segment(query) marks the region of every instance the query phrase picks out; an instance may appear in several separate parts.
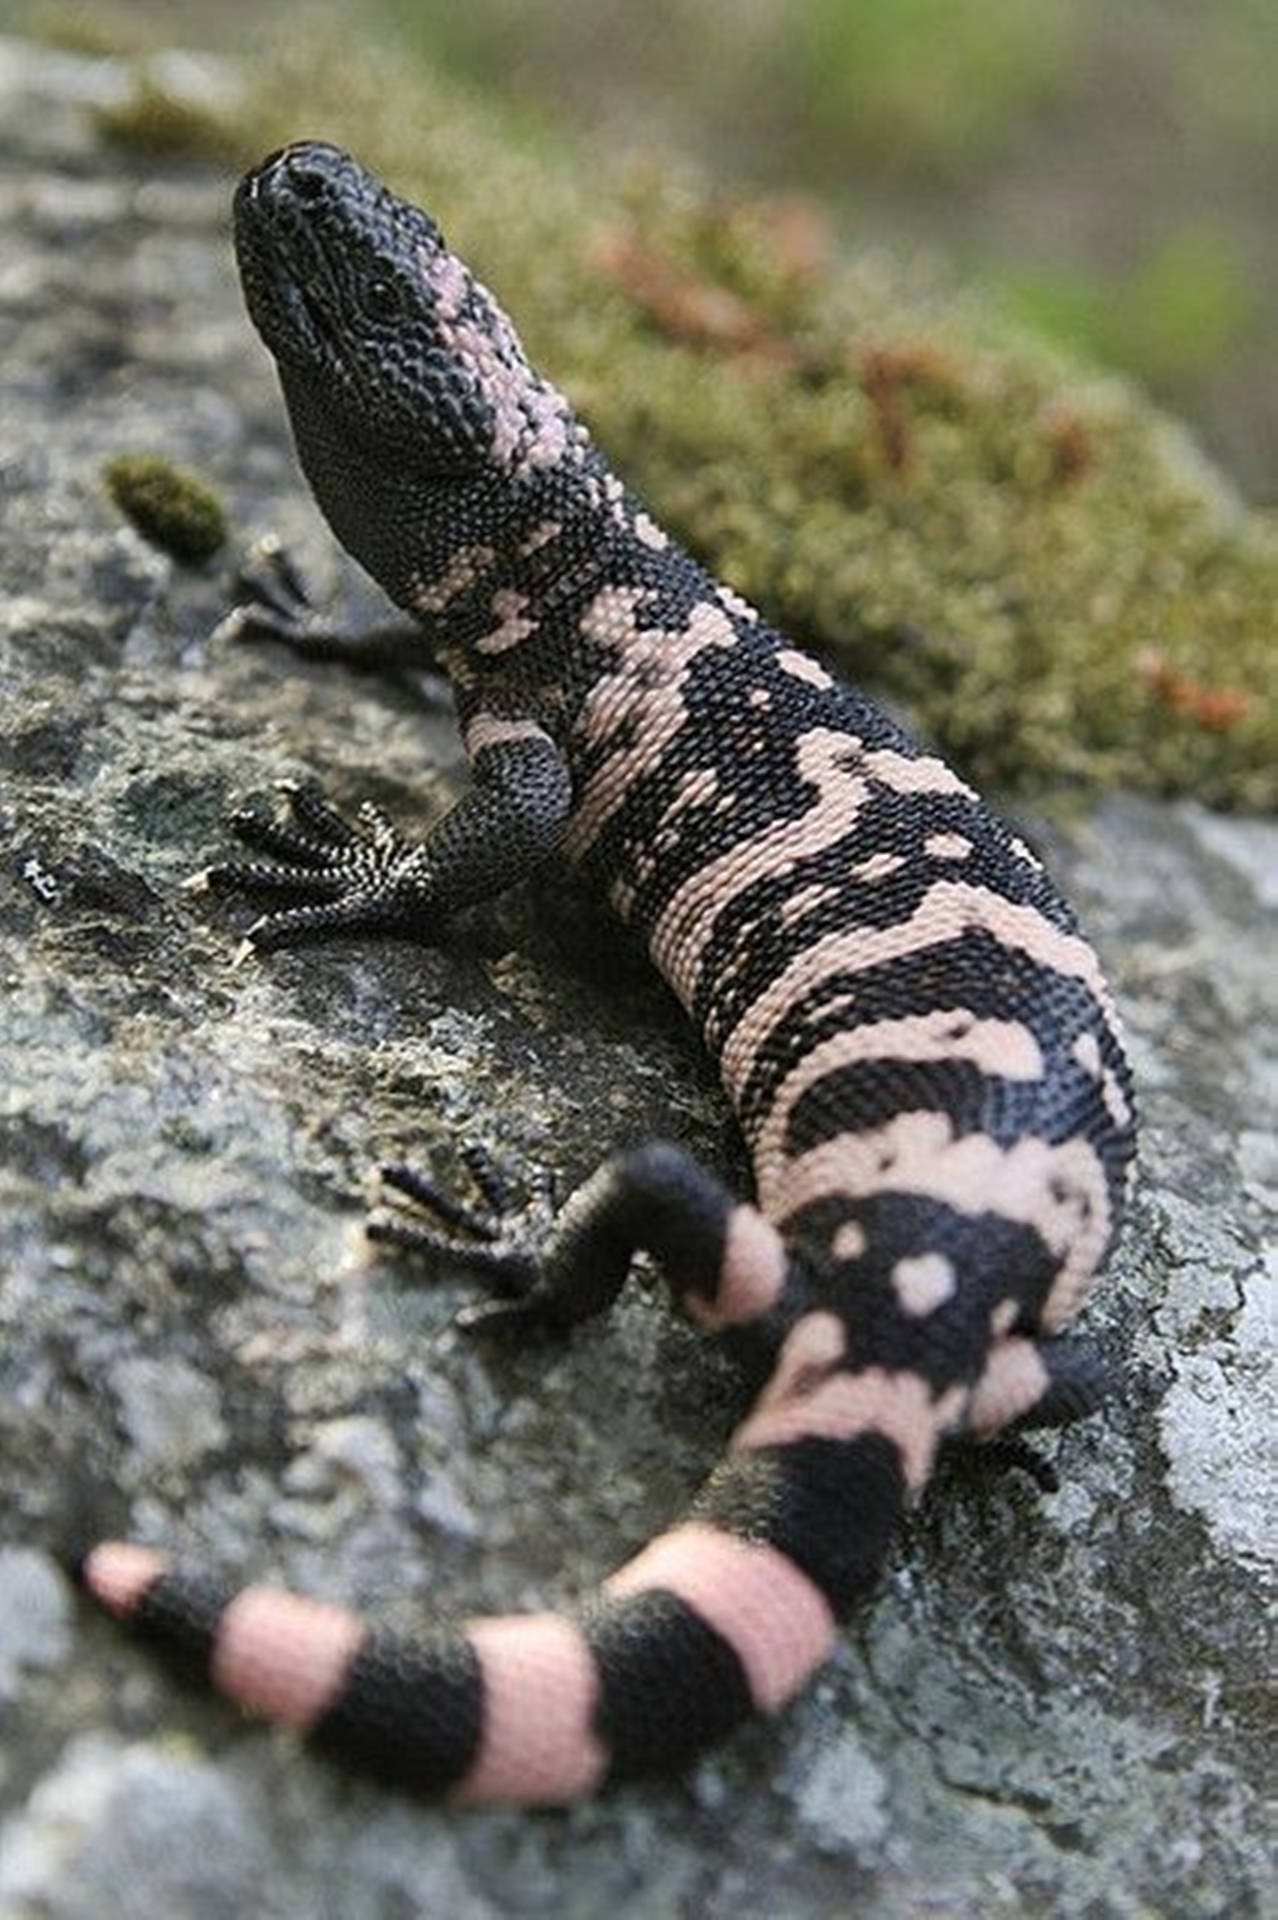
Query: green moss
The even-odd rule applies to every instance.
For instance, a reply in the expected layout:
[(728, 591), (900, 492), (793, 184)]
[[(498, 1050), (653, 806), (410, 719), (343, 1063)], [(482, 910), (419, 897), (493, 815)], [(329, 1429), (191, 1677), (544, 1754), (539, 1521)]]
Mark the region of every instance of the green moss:
[(227, 524), (222, 504), (204, 481), (155, 454), (124, 454), (107, 463), (103, 476), (112, 499), (143, 536), (185, 564), (197, 564), (211, 557), (226, 540)]
[(1226, 234), (1196, 222), (1178, 227), (1126, 278), (1113, 282), (1075, 272), (1018, 276), (1010, 290), (1014, 305), (1029, 321), (1063, 341), (1085, 342), (1098, 357), (1128, 369), (1141, 378), (1164, 383), (1204, 375), (1242, 344), (1256, 323), (1256, 299), (1237, 249)]
[(110, 55), (137, 51), (145, 36), (143, 28), (132, 14), (106, 0), (23, 0), (14, 0), (14, 18), (7, 20), (5, 31), (19, 33), (67, 51), (91, 56)]
[(189, 154), (225, 159), (239, 152), (223, 115), (198, 102), (179, 97), (144, 73), (130, 99), (117, 106), (101, 109), (98, 120), (109, 138), (144, 152), (160, 155)]
[[(244, 157), (316, 132), (349, 145), (429, 208), (514, 314), (534, 356), (572, 396), (621, 470), (681, 537), (781, 624), (911, 711), (920, 727), (979, 782), (1015, 791), (1066, 781), (1184, 792), (1224, 806), (1271, 807), (1278, 801), (1278, 747), (1270, 697), (1278, 553), (1272, 524), (1243, 510), (1190, 444), (1129, 385), (1072, 361), (984, 305), (875, 250), (820, 269), (784, 265), (775, 216), (765, 208), (732, 207), (653, 164), (628, 177), (593, 150), (575, 157), (512, 134), (492, 108), (399, 54), (353, 53), (348, 39), (313, 29), (258, 62), (258, 104), (240, 125)], [(634, 297), (600, 233), (621, 227), (641, 252), (688, 281), (730, 290), (758, 319), (757, 351), (717, 349)]]
[(1014, 8), (995, 0), (879, 0), (809, 0), (796, 24), (814, 117), (843, 144), (883, 155), (900, 168), (970, 163), (973, 154), (1003, 145), (1018, 120), (1053, 96), (1070, 70), (1071, 9), (1060, 0), (1020, 0)]

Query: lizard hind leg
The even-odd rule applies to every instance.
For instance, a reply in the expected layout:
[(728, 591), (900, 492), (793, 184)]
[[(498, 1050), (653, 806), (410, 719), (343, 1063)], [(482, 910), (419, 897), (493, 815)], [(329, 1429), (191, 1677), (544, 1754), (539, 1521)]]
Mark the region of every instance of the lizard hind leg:
[(565, 1326), (607, 1309), (625, 1284), (635, 1253), (645, 1251), (657, 1261), (686, 1316), (710, 1332), (725, 1332), (771, 1320), (791, 1277), (787, 1252), (776, 1230), (751, 1206), (739, 1202), (686, 1151), (670, 1143), (656, 1142), (611, 1157), (554, 1213), (552, 1187), (543, 1179), (523, 1208), (516, 1210), (505, 1178), (489, 1159), (470, 1150), (467, 1160), (487, 1206), (478, 1209), (459, 1201), (431, 1178), (404, 1167), (383, 1168), (383, 1183), (397, 1196), (434, 1215), (447, 1232), (398, 1210), (380, 1209), (369, 1222), (370, 1237), (422, 1252), (481, 1276), (508, 1298), (475, 1306), (462, 1315), (462, 1325), (500, 1332), (536, 1324)]
[(430, 1174), (404, 1163), (387, 1163), (379, 1169), (382, 1194), (366, 1225), (369, 1239), (400, 1248), (478, 1278), (506, 1300), (503, 1307), (484, 1303), (457, 1316), (462, 1328), (481, 1323), (486, 1315), (507, 1326), (544, 1316), (528, 1305), (535, 1293), (541, 1270), (540, 1248), (550, 1232), (555, 1210), (554, 1175), (538, 1168), (523, 1184), (512, 1179), (483, 1147), (469, 1142), (460, 1153), (482, 1198), (482, 1205), (470, 1204)]
[(949, 1438), (946, 1448), (1003, 1468), (1018, 1468), (1032, 1479), (1042, 1493), (1057, 1492), (1060, 1483), (1054, 1467), (1027, 1437), (1090, 1416), (1106, 1398), (1107, 1380), (1103, 1362), (1091, 1343), (1074, 1335), (1042, 1339), (1016, 1333), (995, 1343), (967, 1405), (963, 1430)]
[(1016, 1334), (997, 1341), (972, 1392), (966, 1415), (967, 1438), (986, 1443), (996, 1436), (1062, 1426), (1092, 1414), (1103, 1402), (1107, 1385), (1103, 1362), (1089, 1342), (1074, 1335), (1040, 1339)]

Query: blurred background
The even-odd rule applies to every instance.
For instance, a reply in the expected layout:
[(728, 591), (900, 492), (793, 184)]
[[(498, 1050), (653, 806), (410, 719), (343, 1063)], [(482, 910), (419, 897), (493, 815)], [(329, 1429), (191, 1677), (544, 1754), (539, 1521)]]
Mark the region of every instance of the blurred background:
[(1136, 376), (1197, 425), (1203, 439), (1254, 499), (1278, 497), (1278, 6), (1271, 0), (889, 0), (465, 0), (381, 0), (414, 44), (541, 113), (605, 129), (635, 147), (659, 140), (696, 154), (716, 177), (820, 195), (845, 235), (937, 247), (1035, 325)]
[[(518, 314), (522, 334), (668, 529), (792, 633), (901, 708), (973, 781), (1001, 792), (1125, 785), (1253, 811), (1278, 806), (1278, 709), (1272, 699), (1278, 517), (1278, 0), (484, 0), (0, 0), (0, 25), (114, 57), (106, 68), (126, 90), (100, 117), (107, 139), (169, 160), (215, 156), (227, 174), (286, 139), (321, 136), (343, 140), (465, 236), (465, 254)], [(132, 309), (107, 321), (113, 352), (131, 352)], [(1214, 458), (1200, 463), (1178, 420)]]
[[(1276, 0), (873, 0), (367, 0), (337, 9), (350, 33), (399, 36), (409, 55), (464, 76), (555, 133), (590, 130), (636, 153), (651, 147), (688, 154), (722, 185), (812, 194), (830, 213), (842, 244), (936, 250), (1013, 313), (1104, 363), (1130, 372), (1184, 418), (1252, 500), (1278, 500), (1278, 26)], [(268, 16), (274, 30), (292, 14), (305, 33), (308, 9), (249, 0), (113, 0), (89, 8), (0, 0), (0, 19), (93, 22), (103, 35), (143, 22), (174, 40), (232, 47)]]

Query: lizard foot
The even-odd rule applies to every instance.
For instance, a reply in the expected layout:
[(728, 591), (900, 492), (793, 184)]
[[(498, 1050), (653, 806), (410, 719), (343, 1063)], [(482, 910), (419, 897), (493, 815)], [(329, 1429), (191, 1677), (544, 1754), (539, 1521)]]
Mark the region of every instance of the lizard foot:
[(437, 672), (428, 639), (418, 622), (391, 615), (356, 631), (340, 620), (315, 609), (301, 575), (286, 548), (275, 536), (266, 536), (251, 549), (236, 578), (240, 599), (217, 628), (217, 636), (232, 639), (276, 639), (304, 658), (342, 663), (357, 671), (391, 671), (411, 667)]
[(217, 630), (220, 637), (273, 637), (302, 648), (317, 622), (322, 628), (330, 625), (315, 612), (301, 575), (284, 545), (273, 535), (268, 535), (252, 546), (236, 576), (237, 601)]
[(1030, 1479), (1041, 1494), (1047, 1495), (1059, 1492), (1060, 1482), (1056, 1468), (1036, 1447), (1021, 1434), (1009, 1432), (983, 1442), (956, 1442), (958, 1449), (978, 1467), (1000, 1474), (1016, 1470)]
[(455, 1324), (468, 1331), (509, 1332), (551, 1322), (558, 1317), (542, 1287), (542, 1249), (550, 1235), (556, 1211), (553, 1174), (539, 1169), (518, 1186), (483, 1147), (471, 1142), (460, 1150), (483, 1203), (472, 1206), (421, 1170), (401, 1164), (383, 1165), (378, 1172), (388, 1200), (371, 1214), (366, 1231), (375, 1242), (405, 1247), (477, 1277), (503, 1298), (480, 1302), (462, 1309)]
[(247, 931), (244, 951), (266, 951), (340, 933), (360, 931), (397, 932), (420, 939), (434, 934), (437, 919), (426, 849), (403, 838), (385, 814), (370, 802), (362, 805), (354, 825), (333, 808), (314, 785), (283, 780), (278, 787), (287, 805), (285, 820), (254, 806), (237, 810), (229, 819), (230, 828), (244, 844), (268, 859), (215, 863), (186, 884), (194, 891), (279, 895), (292, 904), (259, 917)]

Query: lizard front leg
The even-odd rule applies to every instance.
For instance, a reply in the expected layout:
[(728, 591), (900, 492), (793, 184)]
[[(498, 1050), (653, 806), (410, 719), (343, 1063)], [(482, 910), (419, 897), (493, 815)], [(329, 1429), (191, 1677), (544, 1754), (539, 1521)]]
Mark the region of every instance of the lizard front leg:
[(239, 601), (218, 626), (218, 635), (235, 639), (273, 639), (283, 643), (302, 659), (340, 663), (355, 671), (393, 674), (415, 669), (443, 679), (430, 641), (420, 622), (407, 616), (391, 615), (355, 630), (345, 621), (314, 607), (301, 575), (288, 552), (275, 536), (267, 535), (251, 549), (238, 574)]
[(501, 893), (551, 856), (559, 842), (573, 803), (570, 775), (556, 745), (535, 722), (480, 716), (467, 729), (474, 779), (468, 792), (420, 843), (406, 840), (380, 810), (366, 803), (352, 825), (311, 787), (289, 783), (283, 786), (290, 817), (281, 823), (252, 808), (235, 814), (230, 824), (237, 837), (269, 859), (219, 863), (206, 870), (191, 884), (215, 892), (279, 895), (287, 904), (256, 919), (245, 936), (253, 949), (264, 951), (349, 932), (395, 933), (428, 940), (450, 913)]

